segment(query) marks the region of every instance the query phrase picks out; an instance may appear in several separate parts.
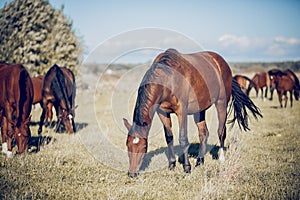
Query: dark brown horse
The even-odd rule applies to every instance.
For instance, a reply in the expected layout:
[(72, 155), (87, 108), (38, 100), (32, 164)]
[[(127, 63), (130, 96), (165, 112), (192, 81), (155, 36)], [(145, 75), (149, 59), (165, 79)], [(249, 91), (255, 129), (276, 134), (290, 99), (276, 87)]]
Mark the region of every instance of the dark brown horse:
[(235, 79), (238, 84), (239, 84), (241, 88), (244, 93), (247, 93), (247, 89), (251, 82), (252, 82), (251, 78), (250, 80), (247, 76), (241, 75), (236, 75), (232, 78)]
[[(34, 77), (33, 76), (32, 81), (34, 90), (33, 105), (34, 105), (38, 103), (42, 106), (42, 85), (44, 76), (42, 75), (38, 75), (40, 76)], [(48, 103), (47, 107), (46, 116), (45, 122), (46, 126), (51, 122), (53, 117), (53, 114), (52, 109), (53, 105), (54, 104)]]
[[(261, 97), (262, 99), (267, 98), (267, 95), (268, 89), (270, 85), (270, 81), (269, 76), (267, 72), (259, 72), (261, 73), (256, 73), (252, 79), (252, 82), (250, 83), (246, 93), (247, 93), (248, 97), (253, 86), (256, 92), (256, 97), (258, 97), (258, 93), (260, 89), (261, 91)], [(263, 88), (265, 88), (265, 95), (263, 95)]]
[(247, 131), (248, 125), (246, 108), (250, 109), (254, 116), (261, 115), (259, 110), (241, 89), (236, 81), (232, 79), (231, 71), (225, 60), (217, 54), (212, 52), (203, 52), (191, 54), (181, 54), (174, 49), (170, 49), (156, 57), (151, 67), (146, 73), (139, 88), (133, 118), (133, 126), (124, 118), (124, 124), (128, 130), (127, 144), (129, 160), (129, 170), (128, 175), (132, 177), (136, 176), (148, 146), (148, 134), (155, 111), (158, 114), (164, 126), (165, 136), (169, 152), (168, 160), (170, 170), (175, 167), (176, 162), (173, 144), (173, 135), (170, 114), (174, 113), (177, 115), (179, 123), (179, 142), (182, 150), (183, 166), (185, 172), (190, 174), (191, 166), (188, 157), (188, 152), (189, 144), (187, 134), (187, 115), (192, 114), (198, 128), (200, 144), (196, 166), (203, 164), (208, 135), (208, 131), (205, 120), (205, 111), (214, 103), (217, 109), (219, 125), (218, 128), (218, 133), (220, 141), (220, 161), (225, 159), (223, 150), (226, 133), (225, 123), (227, 118), (227, 108), (231, 95), (234, 109), (234, 117), (232, 122), (236, 121)]
[(40, 122), (38, 132), (40, 135), (42, 131), (42, 126), (44, 122), (48, 104), (50, 103), (54, 105), (56, 112), (58, 123), (57, 121), (56, 128), (56, 132), (60, 132), (60, 126), (63, 125), (67, 132), (72, 133), (76, 131), (74, 119), (75, 115), (75, 102), (76, 88), (75, 77), (72, 71), (66, 68), (55, 65), (49, 69), (49, 70), (46, 74), (43, 81), (42, 96), (43, 97), (42, 102), (42, 106), (43, 110), (40, 118)]
[(31, 79), (29, 74), (25, 68), (21, 65), (17, 64), (8, 64), (2, 63), (0, 66), (0, 102), (1, 118), (2, 148), (2, 152), (7, 154), (8, 157), (12, 157), (12, 138), (15, 138), (18, 149), (18, 154), (24, 153), (28, 147), (28, 142), (31, 135), (29, 126), (30, 116), (33, 98), (33, 88)]

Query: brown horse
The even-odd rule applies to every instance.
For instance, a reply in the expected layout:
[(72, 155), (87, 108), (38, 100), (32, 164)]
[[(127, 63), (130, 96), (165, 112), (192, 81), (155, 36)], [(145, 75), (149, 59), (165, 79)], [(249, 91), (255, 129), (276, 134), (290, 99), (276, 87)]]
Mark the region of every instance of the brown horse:
[(1, 89), (0, 98), (1, 122), (2, 144), (2, 152), (7, 154), (8, 157), (12, 157), (12, 138), (15, 138), (18, 149), (18, 154), (24, 153), (28, 147), (28, 142), (31, 135), (29, 126), (30, 116), (33, 98), (33, 88), (31, 79), (29, 74), (23, 66), (19, 64), (8, 64), (2, 63), (0, 66), (0, 91)]
[[(38, 75), (40, 76), (34, 77), (33, 76), (32, 81), (34, 90), (33, 105), (37, 104), (38, 103), (42, 106), (42, 85), (44, 76), (42, 75)], [(45, 122), (46, 126), (52, 121), (53, 115), (52, 109), (53, 105), (54, 104), (49, 103), (47, 106), (46, 117)]]
[(43, 110), (40, 118), (40, 122), (39, 126), (38, 133), (41, 134), (46, 112), (47, 111), (47, 107), (49, 103), (53, 104), (55, 108), (58, 121), (56, 125), (56, 132), (60, 132), (60, 128), (61, 124), (65, 127), (66, 131), (73, 134), (76, 130), (74, 119), (75, 115), (75, 102), (76, 88), (75, 77), (72, 71), (66, 68), (60, 67), (55, 65), (49, 69), (49, 70), (46, 74), (43, 81), (42, 96), (43, 97), (42, 102), (42, 106)]
[(124, 124), (128, 130), (127, 144), (129, 160), (129, 167), (128, 176), (133, 177), (138, 176), (138, 171), (148, 147), (148, 134), (155, 111), (158, 114), (164, 126), (165, 138), (168, 145), (169, 154), (168, 158), (169, 162), (169, 168), (173, 169), (176, 164), (173, 142), (173, 135), (170, 114), (174, 113), (177, 115), (179, 123), (179, 142), (182, 150), (183, 168), (186, 173), (190, 173), (191, 167), (188, 157), (188, 152), (189, 144), (187, 134), (187, 115), (192, 114), (198, 128), (200, 144), (196, 166), (203, 164), (208, 135), (208, 131), (205, 120), (205, 111), (214, 103), (217, 109), (219, 125), (218, 128), (218, 133), (220, 141), (220, 161), (225, 159), (223, 150), (226, 133), (225, 123), (227, 118), (227, 108), (230, 97), (232, 96), (232, 104), (234, 108), (234, 117), (232, 122), (236, 121), (247, 131), (248, 125), (246, 108), (250, 109), (254, 116), (261, 115), (259, 110), (241, 89), (236, 81), (232, 79), (231, 71), (225, 60), (218, 54), (211, 52), (203, 52), (191, 54), (181, 54), (174, 49), (170, 49), (156, 57), (151, 67), (146, 73), (139, 88), (133, 118), (133, 126), (124, 118)]
[(278, 69), (277, 69), (271, 69), (273, 70), (269, 70), (268, 72), (270, 83), (270, 87), (269, 85), (270, 91), (270, 98), (268, 99), (273, 100), (273, 94), (274, 90), (276, 87), (275, 83), (275, 79), (273, 78), (275, 78), (275, 74), (277, 74), (277, 73), (282, 71)]
[(298, 101), (299, 99), (299, 94), (300, 86), (298, 77), (296, 76), (294, 72), (289, 69), (286, 70), (282, 72), (285, 73), (290, 77), (290, 78), (293, 82), (293, 92), (296, 100)]
[(283, 107), (282, 102), (282, 98), (284, 95), (285, 99), (285, 103), (284, 107), (287, 107), (287, 99), (288, 101), (287, 92), (291, 93), (290, 94), (290, 103), (292, 108), (293, 99), (292, 94), (292, 93), (294, 89), (294, 82), (292, 78), (286, 73), (280, 71), (278, 72), (273, 74), (273, 79), (278, 96), (281, 108)]
[[(249, 97), (250, 90), (254, 87), (254, 88), (256, 92), (256, 97), (258, 97), (258, 93), (260, 89), (261, 91), (261, 97), (262, 99), (267, 98), (267, 95), (268, 89), (270, 85), (270, 81), (269, 76), (267, 72), (259, 72), (261, 73), (256, 73), (252, 79), (252, 82), (250, 83), (246, 93)], [(263, 89), (265, 86), (265, 94), (263, 97)]]
[(240, 86), (243, 92), (246, 93), (247, 93), (247, 87), (248, 89), (247, 85), (248, 87), (252, 81), (247, 76), (241, 75), (236, 75), (232, 78), (235, 79)]

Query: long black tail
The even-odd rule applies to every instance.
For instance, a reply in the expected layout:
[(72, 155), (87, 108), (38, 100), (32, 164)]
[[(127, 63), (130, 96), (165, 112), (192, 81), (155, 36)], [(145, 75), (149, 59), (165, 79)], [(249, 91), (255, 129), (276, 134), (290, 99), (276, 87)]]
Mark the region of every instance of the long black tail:
[(234, 115), (232, 120), (229, 121), (229, 123), (234, 123), (237, 119), (238, 124), (240, 128), (242, 127), (245, 131), (250, 130), (248, 126), (248, 119), (249, 115), (248, 114), (247, 109), (251, 111), (252, 115), (257, 119), (258, 116), (262, 117), (262, 115), (259, 109), (252, 101), (241, 89), (238, 83), (233, 78), (232, 83), (232, 101), (230, 106), (229, 113), (232, 111), (232, 106), (234, 110)]

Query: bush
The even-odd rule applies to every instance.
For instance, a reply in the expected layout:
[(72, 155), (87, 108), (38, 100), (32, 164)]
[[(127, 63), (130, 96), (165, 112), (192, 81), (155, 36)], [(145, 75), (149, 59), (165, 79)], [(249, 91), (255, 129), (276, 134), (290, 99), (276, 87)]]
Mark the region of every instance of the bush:
[(82, 52), (82, 45), (72, 29), (72, 21), (64, 16), (63, 11), (63, 5), (61, 9), (57, 10), (52, 7), (48, 1), (44, 0), (14, 0), (3, 7), (0, 11), (0, 61), (10, 63), (20, 63), (27, 67), (32, 74), (44, 74), (49, 68), (55, 64), (61, 66), (65, 66), (76, 72), (76, 66), (78, 66), (80, 62), (80, 56)]

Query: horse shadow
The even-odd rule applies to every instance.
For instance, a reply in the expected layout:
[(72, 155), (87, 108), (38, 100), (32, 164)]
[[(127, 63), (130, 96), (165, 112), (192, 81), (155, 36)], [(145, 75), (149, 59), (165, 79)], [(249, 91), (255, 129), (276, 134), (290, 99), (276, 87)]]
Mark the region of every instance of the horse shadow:
[[(76, 131), (79, 131), (87, 127), (88, 125), (88, 123), (84, 122), (75, 122)], [(45, 127), (51, 128), (51, 129), (55, 127), (57, 123), (57, 121), (53, 121), (51, 122), (47, 122), (49, 123), (45, 124)], [(35, 122), (36, 121), (31, 121), (30, 124), (30, 126), (39, 126), (39, 121)], [(58, 133), (63, 133), (64, 131), (64, 130), (63, 128), (61, 132)]]
[(51, 143), (55, 142), (56, 140), (56, 139), (50, 136), (33, 136), (31, 137), (30, 138), (28, 144), (28, 153), (36, 153), (40, 151), (40, 147), (48, 145)]
[[(166, 147), (162, 147), (160, 148), (155, 150), (147, 153), (144, 157), (140, 170), (143, 171), (148, 168), (150, 164), (153, 157), (160, 154), (164, 153), (167, 158), (168, 154), (168, 148)], [(219, 157), (218, 152), (220, 147), (215, 145), (207, 144), (206, 146), (206, 150), (205, 154), (209, 153), (212, 157), (212, 159), (217, 160)], [(189, 158), (197, 158), (199, 151), (199, 143), (193, 143), (191, 144), (190, 145), (188, 151)], [(183, 164), (183, 157), (182, 150), (180, 146), (181, 145), (178, 145), (174, 146), (174, 151), (175, 153), (178, 157), (178, 162), (181, 164)], [(228, 149), (224, 148), (225, 151)]]
[[(56, 141), (56, 139), (50, 136), (43, 136), (39, 135), (41, 136), (31, 136), (28, 142), (28, 152), (29, 154), (34, 153), (36, 153), (40, 151), (40, 147), (42, 147), (50, 144)], [(78, 123), (75, 123), (76, 128), (76, 132), (77, 131), (81, 130), (88, 126), (88, 123), (82, 122)], [(56, 125), (56, 122), (53, 121), (46, 126), (53, 129)], [(31, 121), (30, 124), (32, 126), (39, 126), (39, 122), (37, 122)], [(14, 142), (13, 140), (13, 146), (17, 145), (16, 144), (15, 140)], [(65, 133), (64, 130), (62, 129), (63, 131), (61, 132), (56, 132), (59, 133)]]

